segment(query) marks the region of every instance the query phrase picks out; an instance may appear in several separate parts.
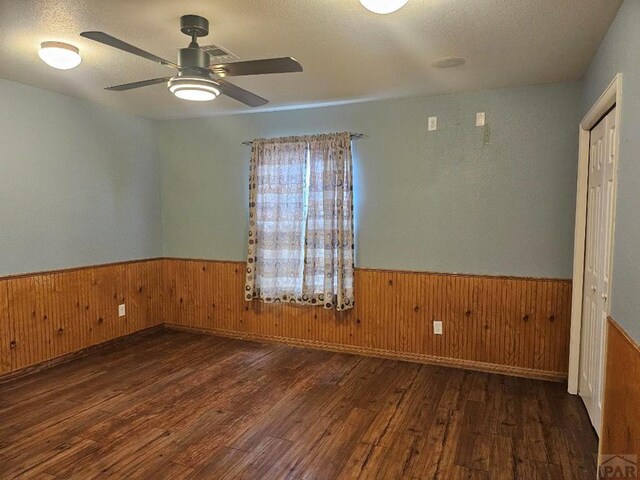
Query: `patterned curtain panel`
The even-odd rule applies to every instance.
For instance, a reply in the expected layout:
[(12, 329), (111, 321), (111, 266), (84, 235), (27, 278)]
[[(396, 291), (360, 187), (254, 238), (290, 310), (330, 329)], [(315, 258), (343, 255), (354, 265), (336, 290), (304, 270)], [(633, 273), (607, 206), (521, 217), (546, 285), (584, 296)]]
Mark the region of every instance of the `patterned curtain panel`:
[(245, 299), (249, 301), (256, 298), (269, 303), (282, 302), (315, 305), (344, 310), (354, 306), (353, 282), (354, 262), (352, 161), (350, 133), (334, 134), (273, 139), (260, 139), (253, 142), (250, 169), (249, 232)]

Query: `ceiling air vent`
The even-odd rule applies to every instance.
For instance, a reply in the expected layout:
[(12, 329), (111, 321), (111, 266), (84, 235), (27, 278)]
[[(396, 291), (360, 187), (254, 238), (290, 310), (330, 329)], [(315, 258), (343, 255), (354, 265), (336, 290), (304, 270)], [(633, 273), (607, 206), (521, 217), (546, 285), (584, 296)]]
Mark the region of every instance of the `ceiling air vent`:
[(211, 56), (211, 64), (224, 63), (238, 59), (238, 57), (219, 46), (214, 44), (200, 46), (200, 48)]

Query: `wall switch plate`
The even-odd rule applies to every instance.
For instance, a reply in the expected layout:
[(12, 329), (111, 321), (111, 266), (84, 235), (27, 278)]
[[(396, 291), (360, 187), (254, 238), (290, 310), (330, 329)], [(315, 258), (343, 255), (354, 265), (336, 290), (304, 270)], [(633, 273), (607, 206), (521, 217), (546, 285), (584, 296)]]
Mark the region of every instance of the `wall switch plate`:
[(478, 112), (476, 115), (476, 126), (485, 126), (485, 112)]
[(120, 304), (118, 309), (119, 317), (122, 317), (126, 315), (125, 304)]
[(437, 129), (437, 117), (428, 117), (428, 131), (436, 131)]
[(443, 322), (441, 321), (435, 321), (433, 322), (433, 326), (434, 334), (437, 335), (442, 335), (443, 333)]

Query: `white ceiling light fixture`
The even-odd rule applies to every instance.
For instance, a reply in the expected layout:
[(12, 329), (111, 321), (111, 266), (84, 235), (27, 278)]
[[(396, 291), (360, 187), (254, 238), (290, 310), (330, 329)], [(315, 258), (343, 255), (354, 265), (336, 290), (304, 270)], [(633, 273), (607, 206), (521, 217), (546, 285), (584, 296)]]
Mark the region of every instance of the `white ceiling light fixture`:
[(55, 41), (42, 42), (38, 53), (39, 57), (48, 65), (54, 68), (62, 70), (68, 70), (77, 67), (82, 61), (78, 48), (72, 45)]
[(392, 13), (400, 9), (406, 4), (408, 0), (360, 0), (360, 3), (367, 9), (374, 13), (379, 14), (387, 14)]
[(210, 101), (215, 99), (221, 93), (219, 84), (212, 79), (207, 77), (191, 76), (175, 76), (169, 80), (167, 85), (170, 92), (180, 99), (192, 101)]

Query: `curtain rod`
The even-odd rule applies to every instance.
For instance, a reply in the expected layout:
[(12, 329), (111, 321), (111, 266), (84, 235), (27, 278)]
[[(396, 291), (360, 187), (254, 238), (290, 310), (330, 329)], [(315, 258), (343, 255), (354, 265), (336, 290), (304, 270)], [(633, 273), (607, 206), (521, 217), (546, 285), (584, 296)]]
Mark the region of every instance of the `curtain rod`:
[[(361, 133), (351, 133), (350, 137), (351, 137), (352, 140), (360, 139), (364, 137), (365, 135)], [(246, 141), (242, 142), (243, 145), (250, 146), (253, 144), (253, 141)]]

